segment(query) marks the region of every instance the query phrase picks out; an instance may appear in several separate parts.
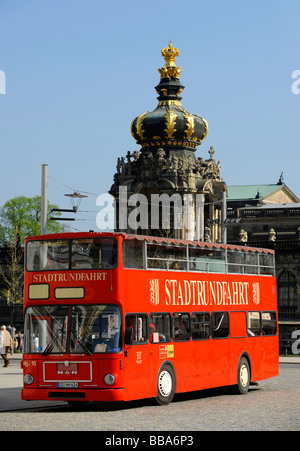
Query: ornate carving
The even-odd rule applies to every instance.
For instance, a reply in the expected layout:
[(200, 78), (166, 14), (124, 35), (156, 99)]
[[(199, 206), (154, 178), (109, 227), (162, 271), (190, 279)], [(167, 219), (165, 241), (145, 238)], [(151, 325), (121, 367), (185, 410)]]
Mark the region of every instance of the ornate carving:
[(169, 78), (172, 77), (176, 79), (179, 79), (180, 77), (181, 71), (182, 73), (181, 67), (168, 67), (164, 66), (163, 68), (159, 68), (158, 71), (160, 73), (161, 79), (165, 78)]
[[(180, 188), (189, 186), (207, 193), (213, 194), (214, 190), (214, 181), (221, 182), (222, 180), (220, 173), (220, 160), (217, 164), (213, 157), (215, 152), (212, 146), (209, 151), (210, 157), (208, 160), (203, 160), (200, 156), (197, 160), (192, 156), (178, 156), (173, 153), (169, 157), (164, 149), (159, 147), (157, 151), (152, 151), (148, 149), (139, 151), (127, 152), (126, 157), (118, 158), (117, 165), (117, 171), (114, 177), (115, 184), (132, 183), (139, 183), (155, 181), (155, 183), (161, 183), (158, 181), (164, 179), (164, 183), (169, 183), (176, 188)], [(169, 136), (172, 136), (174, 132), (174, 116), (172, 121), (172, 116), (170, 115), (169, 126)]]
[(221, 166), (221, 162), (216, 163), (213, 157), (213, 156), (215, 152), (213, 147), (210, 147), (209, 154), (210, 154), (210, 158), (201, 164), (201, 168), (200, 169), (202, 177), (206, 179), (210, 179), (219, 181), (223, 181), (222, 180), (220, 172)]
[(208, 192), (212, 194), (213, 194), (213, 183), (211, 179), (210, 179), (206, 181), (202, 189), (203, 192)]
[(172, 138), (174, 133), (177, 131), (175, 128), (176, 115), (170, 108), (165, 115), (166, 121), (166, 129), (163, 130), (167, 133), (167, 138)]
[(139, 159), (140, 153), (139, 151), (133, 151), (133, 154), (132, 154), (134, 161), (137, 161)]
[(145, 117), (148, 112), (148, 111), (145, 113), (144, 113), (138, 117), (137, 123), (136, 126), (137, 132), (139, 136), (143, 141), (144, 138), (143, 133), (145, 133), (145, 130), (142, 129), (142, 124)]
[(188, 140), (192, 138), (191, 137), (194, 132), (194, 127), (195, 121), (193, 115), (186, 113), (184, 117), (186, 118), (187, 124), (187, 130), (186, 128), (185, 133), (186, 135)]
[(159, 148), (157, 152), (157, 158), (159, 161), (163, 161), (164, 162), (166, 156), (166, 152), (161, 148)]

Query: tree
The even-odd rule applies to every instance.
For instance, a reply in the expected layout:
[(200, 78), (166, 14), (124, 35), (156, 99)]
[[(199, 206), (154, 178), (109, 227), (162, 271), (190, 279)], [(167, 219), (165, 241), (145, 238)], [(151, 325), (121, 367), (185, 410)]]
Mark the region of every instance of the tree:
[(13, 305), (16, 304), (21, 304), (23, 301), (23, 295), (24, 273), (23, 269), (24, 265), (23, 258), (23, 251), (21, 248), (20, 243), (17, 237), (14, 243), (5, 246), (6, 254), (5, 265), (0, 265), (0, 274), (2, 277), (5, 287), (1, 290), (0, 294), (2, 294), (9, 304)]
[[(23, 295), (23, 255), (24, 255), (22, 246), (25, 236), (32, 236), (40, 234), (41, 198), (39, 195), (32, 198), (28, 198), (24, 196), (18, 196), (6, 202), (0, 210), (0, 246), (4, 246), (6, 253), (5, 261), (0, 266), (0, 276), (2, 280), (3, 289), (1, 289), (0, 294), (12, 305), (18, 304), (22, 303)], [(48, 228), (49, 233), (59, 232), (61, 228), (59, 224), (53, 221), (49, 221)], [(48, 211), (54, 208), (59, 208), (55, 205), (52, 205), (48, 203)], [(53, 212), (52, 215), (60, 216), (61, 212)]]
[[(0, 210), (0, 245), (9, 244), (13, 246), (17, 239), (23, 244), (25, 236), (32, 236), (40, 234), (41, 199), (41, 197), (37, 196), (30, 198), (23, 196), (19, 196), (9, 200), (8, 200)], [(56, 233), (61, 231), (60, 224), (55, 221), (48, 221), (48, 233)], [(54, 208), (59, 208), (55, 205), (52, 205), (48, 203), (48, 211)], [(51, 216), (60, 216), (60, 212), (53, 212)]]

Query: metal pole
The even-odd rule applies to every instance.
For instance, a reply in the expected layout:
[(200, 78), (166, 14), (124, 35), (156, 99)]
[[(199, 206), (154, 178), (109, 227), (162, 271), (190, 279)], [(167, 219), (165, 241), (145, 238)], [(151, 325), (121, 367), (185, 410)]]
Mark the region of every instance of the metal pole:
[(222, 200), (221, 219), (221, 233), (222, 237), (221, 241), (223, 244), (227, 244), (227, 225), (225, 222), (225, 221), (227, 217), (227, 192), (224, 190), (222, 193)]
[(48, 197), (48, 165), (43, 163), (42, 168), (41, 189), (41, 235), (47, 234), (47, 219)]

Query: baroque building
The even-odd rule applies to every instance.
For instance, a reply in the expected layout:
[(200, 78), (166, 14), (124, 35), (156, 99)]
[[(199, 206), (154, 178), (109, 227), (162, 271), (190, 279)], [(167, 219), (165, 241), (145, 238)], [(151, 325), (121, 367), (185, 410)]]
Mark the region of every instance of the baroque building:
[(300, 199), (285, 185), (282, 173), (277, 184), (260, 185), (228, 186), (227, 213), (228, 242), (232, 244), (244, 244), (249, 246), (275, 249), (279, 328), (279, 340), (281, 349), (290, 351), (293, 331), (300, 330)]
[(170, 42), (168, 48), (163, 48), (161, 52), (165, 62), (164, 66), (158, 70), (160, 75), (160, 82), (155, 88), (158, 95), (158, 104), (155, 110), (151, 112), (147, 111), (136, 117), (131, 124), (131, 133), (140, 148), (118, 159), (117, 167), (110, 193), (115, 199), (116, 224), (115, 230), (130, 233), (172, 237), (186, 239), (225, 242), (227, 237), (223, 226), (226, 213), (227, 187), (220, 174), (220, 161), (216, 162), (214, 158), (214, 149), (210, 147), (208, 160), (196, 156), (195, 152), (208, 133), (208, 124), (203, 117), (189, 113), (182, 107), (180, 95), (184, 88), (180, 81), (181, 67), (177, 67), (175, 63), (180, 51)]

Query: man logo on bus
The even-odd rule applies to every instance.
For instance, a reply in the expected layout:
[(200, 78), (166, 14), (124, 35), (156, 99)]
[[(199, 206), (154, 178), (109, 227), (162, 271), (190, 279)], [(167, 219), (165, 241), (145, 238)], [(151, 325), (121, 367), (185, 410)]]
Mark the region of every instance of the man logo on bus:
[(159, 303), (159, 279), (150, 279), (150, 303), (154, 305), (158, 305)]
[(260, 303), (260, 292), (259, 283), (252, 283), (253, 293), (253, 303), (257, 305)]

